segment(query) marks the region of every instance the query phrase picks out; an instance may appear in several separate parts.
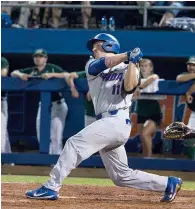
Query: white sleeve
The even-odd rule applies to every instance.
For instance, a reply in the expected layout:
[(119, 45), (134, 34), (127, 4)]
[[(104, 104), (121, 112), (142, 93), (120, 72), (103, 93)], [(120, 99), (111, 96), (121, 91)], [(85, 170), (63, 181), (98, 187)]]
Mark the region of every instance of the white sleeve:
[(140, 71), (137, 67), (136, 70), (136, 75), (138, 81), (140, 78)]

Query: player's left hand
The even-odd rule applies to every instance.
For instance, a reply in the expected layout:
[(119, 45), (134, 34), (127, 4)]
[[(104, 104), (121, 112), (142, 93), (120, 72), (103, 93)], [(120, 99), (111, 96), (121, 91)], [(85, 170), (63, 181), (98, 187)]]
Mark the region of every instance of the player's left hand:
[(140, 49), (141, 48), (135, 48), (134, 50), (127, 53), (128, 55), (128, 61), (130, 61), (135, 64), (136, 64), (142, 59), (143, 55), (143, 54)]
[(51, 73), (45, 73), (41, 75), (42, 78), (46, 80), (47, 80), (53, 77), (53, 74)]

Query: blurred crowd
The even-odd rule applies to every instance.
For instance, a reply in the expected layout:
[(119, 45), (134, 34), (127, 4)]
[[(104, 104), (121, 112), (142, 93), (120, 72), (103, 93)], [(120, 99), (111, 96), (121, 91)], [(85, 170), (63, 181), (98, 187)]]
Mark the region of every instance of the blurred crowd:
[[(126, 10), (128, 9), (122, 11), (118, 9), (93, 9), (89, 6), (103, 5), (106, 7), (107, 5), (118, 6), (130, 6), (128, 5), (137, 6), (143, 6), (144, 1), (138, 2), (140, 1), (22, 1), (24, 2), (18, 1), (13, 2), (16, 3), (39, 4), (59, 4), (63, 5), (68, 4), (73, 6), (76, 5), (86, 5), (87, 7), (81, 9), (69, 8), (61, 8), (53, 7), (55, 8), (23, 7), (16, 7), (12, 6), (12, 1), (2, 1), (2, 3), (6, 3), (10, 4), (10, 7), (3, 7), (3, 5), (1, 9), (2, 15), (2, 27), (29, 28), (82, 28), (86, 29), (95, 28), (100, 28), (105, 29), (109, 28), (113, 30), (117, 28), (125, 29), (139, 27), (143, 26), (143, 9), (137, 10)], [(195, 22), (195, 14), (194, 10), (188, 10), (171, 9), (169, 10), (148, 10), (148, 16), (147, 27), (163, 27), (170, 25), (173, 27), (180, 27), (181, 29), (183, 23), (192, 25), (194, 28)], [(146, 1), (147, 6), (173, 6), (177, 8), (181, 8), (183, 6), (195, 6), (195, 2), (189, 1)]]

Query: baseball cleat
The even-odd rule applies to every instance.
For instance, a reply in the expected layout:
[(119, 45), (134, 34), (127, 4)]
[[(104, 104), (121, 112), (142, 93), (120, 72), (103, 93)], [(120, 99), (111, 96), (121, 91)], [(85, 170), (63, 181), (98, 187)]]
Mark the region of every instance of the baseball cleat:
[(168, 176), (168, 181), (164, 196), (161, 200), (161, 202), (170, 202), (174, 200), (177, 194), (181, 188), (182, 183), (182, 179), (180, 178), (175, 177), (171, 176), (169, 178)]
[(27, 191), (25, 194), (27, 198), (36, 199), (53, 200), (57, 200), (59, 197), (58, 193), (56, 191), (49, 189), (44, 186), (40, 187), (39, 189)]

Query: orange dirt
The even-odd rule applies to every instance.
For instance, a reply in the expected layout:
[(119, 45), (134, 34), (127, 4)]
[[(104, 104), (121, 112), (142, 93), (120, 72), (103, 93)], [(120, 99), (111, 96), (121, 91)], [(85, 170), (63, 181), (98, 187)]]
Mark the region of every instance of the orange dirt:
[(113, 187), (101, 186), (92, 186), (64, 185), (60, 191), (60, 199), (56, 201), (51, 201), (35, 200), (27, 199), (24, 194), (26, 190), (34, 189), (39, 187), (39, 184), (33, 184), (11, 183), (2, 183), (2, 208), (5, 209), (58, 209), (116, 209), (124, 209), (128, 208), (133, 209), (195, 209), (195, 191), (189, 191), (181, 190), (177, 196), (174, 202), (170, 203), (161, 203), (159, 202), (163, 194), (161, 193), (149, 192), (126, 188)]

